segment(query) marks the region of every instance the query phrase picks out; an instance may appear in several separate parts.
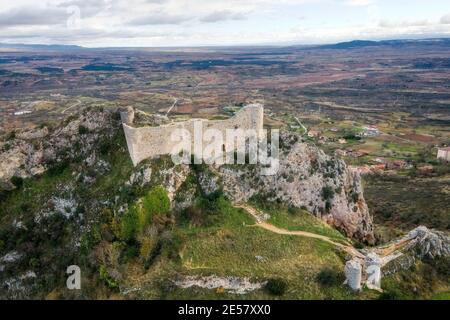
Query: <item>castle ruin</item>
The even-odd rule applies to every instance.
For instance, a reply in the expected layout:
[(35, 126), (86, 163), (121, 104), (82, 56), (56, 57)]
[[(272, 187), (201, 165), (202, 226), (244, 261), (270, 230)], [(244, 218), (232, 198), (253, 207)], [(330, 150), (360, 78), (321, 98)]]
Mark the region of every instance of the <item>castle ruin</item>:
[[(179, 142), (171, 140), (172, 133), (176, 130), (187, 130), (193, 138), (194, 134), (194, 128), (200, 126), (204, 132), (209, 129), (214, 129), (219, 130), (225, 137), (227, 128), (228, 129), (255, 130), (257, 138), (261, 138), (263, 134), (263, 118), (264, 110), (262, 104), (253, 104), (245, 106), (241, 109), (231, 118), (224, 120), (191, 119), (181, 122), (176, 122), (156, 127), (133, 127), (134, 111), (130, 106), (126, 112), (121, 112), (121, 118), (128, 149), (134, 166), (138, 165), (143, 160), (171, 153)], [(228, 145), (224, 145), (224, 152), (234, 152), (234, 150), (227, 150)]]

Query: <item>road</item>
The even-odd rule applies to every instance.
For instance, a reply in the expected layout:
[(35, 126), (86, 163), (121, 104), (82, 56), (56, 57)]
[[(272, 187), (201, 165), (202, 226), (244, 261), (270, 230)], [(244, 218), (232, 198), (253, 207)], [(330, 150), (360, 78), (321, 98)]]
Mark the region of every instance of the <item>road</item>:
[(167, 117), (168, 115), (175, 106), (177, 104), (178, 100), (177, 98), (173, 97), (174, 101), (172, 105), (168, 110), (166, 114)]
[(80, 100), (76, 100), (78, 101), (74, 104), (65, 109), (61, 112), (63, 114), (70, 109), (76, 107), (82, 103)]

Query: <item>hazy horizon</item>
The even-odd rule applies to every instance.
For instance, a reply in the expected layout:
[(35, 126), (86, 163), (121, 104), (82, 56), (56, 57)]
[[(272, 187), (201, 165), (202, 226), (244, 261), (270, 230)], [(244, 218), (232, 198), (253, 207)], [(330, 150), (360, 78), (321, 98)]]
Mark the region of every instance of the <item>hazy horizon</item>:
[(237, 44), (221, 45), (221, 44), (181, 46), (174, 45), (160, 46), (97, 46), (99, 47), (79, 45), (67, 43), (31, 43), (9, 42), (0, 42), (0, 45), (7, 47), (8, 45), (15, 46), (49, 46), (47, 47), (57, 46), (78, 47), (84, 49), (174, 49), (172, 50), (181, 49), (197, 49), (220, 48), (268, 48), (272, 47), (276, 48), (280, 48), (292, 46), (305, 47), (316, 47), (340, 44), (345, 43), (370, 41), (374, 42), (391, 41), (429, 41), (446, 39), (450, 40), (450, 36), (440, 36), (438, 35), (434, 37), (419, 37), (415, 38), (411, 37), (406, 37), (378, 39), (350, 39), (346, 41), (332, 42), (317, 44), (282, 43), (271, 43), (249, 44)]

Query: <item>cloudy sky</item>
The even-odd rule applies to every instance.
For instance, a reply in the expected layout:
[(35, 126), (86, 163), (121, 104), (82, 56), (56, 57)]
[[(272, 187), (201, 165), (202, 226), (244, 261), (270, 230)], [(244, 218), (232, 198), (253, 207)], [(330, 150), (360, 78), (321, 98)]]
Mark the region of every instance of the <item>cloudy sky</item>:
[(90, 47), (109, 46), (183, 46), (216, 45), (278, 44), (306, 44), (329, 43), (357, 39), (417, 38), (450, 36), (450, 0), (444, 0), (179, 0), (1, 0), (0, 13), (0, 42), (11, 43), (77, 44)]

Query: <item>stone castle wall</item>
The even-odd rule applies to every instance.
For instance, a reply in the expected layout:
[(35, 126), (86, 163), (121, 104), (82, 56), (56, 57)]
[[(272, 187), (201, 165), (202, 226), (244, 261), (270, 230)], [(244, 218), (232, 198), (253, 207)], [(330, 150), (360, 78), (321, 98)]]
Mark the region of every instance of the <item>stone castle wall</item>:
[(157, 127), (143, 127), (135, 128), (131, 126), (130, 119), (125, 114), (121, 114), (128, 148), (132, 161), (135, 166), (143, 160), (161, 155), (170, 154), (179, 143), (179, 141), (172, 141), (171, 136), (174, 130), (185, 129), (191, 134), (192, 139), (194, 136), (194, 126), (201, 126), (204, 132), (209, 129), (216, 129), (221, 131), (225, 140), (226, 129), (239, 129), (246, 130), (251, 129), (255, 130), (258, 138), (262, 137), (263, 129), (263, 106), (259, 104), (254, 104), (245, 106), (229, 119), (223, 120), (192, 119), (182, 122), (177, 122)]

